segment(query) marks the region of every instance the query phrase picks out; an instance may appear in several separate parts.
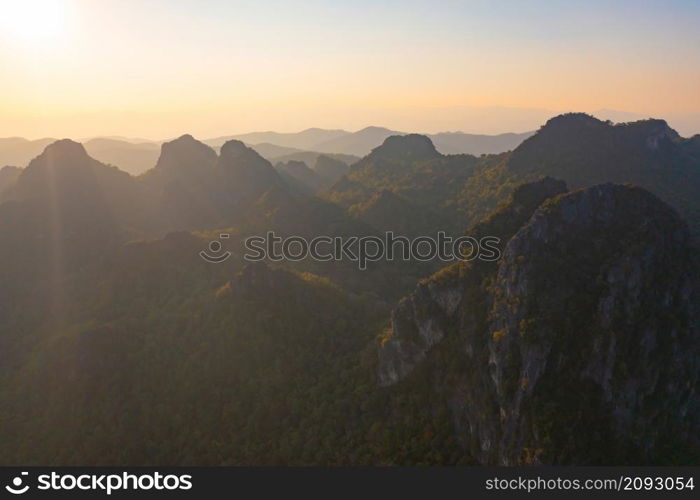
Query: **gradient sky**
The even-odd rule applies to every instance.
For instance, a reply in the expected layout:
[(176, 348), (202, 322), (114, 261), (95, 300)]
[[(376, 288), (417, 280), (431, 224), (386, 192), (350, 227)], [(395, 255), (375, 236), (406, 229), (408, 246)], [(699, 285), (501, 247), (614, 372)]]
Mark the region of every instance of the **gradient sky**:
[(374, 125), (424, 132), (459, 129), (487, 133), (528, 130), (548, 113), (569, 110), (593, 111), (605, 108), (664, 118), (700, 113), (700, 1), (563, 1), (319, 1), (218, 1), (0, 0), (0, 136), (52, 137), (114, 135), (166, 138), (188, 132), (204, 137), (258, 130), (294, 131), (313, 126), (353, 129)]

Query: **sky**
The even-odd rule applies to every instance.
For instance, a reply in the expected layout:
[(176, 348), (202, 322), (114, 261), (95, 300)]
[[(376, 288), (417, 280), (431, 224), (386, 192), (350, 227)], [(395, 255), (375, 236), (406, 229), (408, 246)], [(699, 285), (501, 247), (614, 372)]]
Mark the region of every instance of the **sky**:
[(700, 1), (445, 1), (379, 0), (328, 1), (99, 0), (0, 0), (0, 136), (48, 137), (82, 137), (109, 135), (162, 139), (186, 133), (208, 137), (259, 130), (296, 131), (311, 127), (358, 129), (372, 124), (416, 133), (461, 130), (474, 133), (519, 132), (535, 128), (549, 116), (565, 111), (618, 110), (617, 116), (665, 118), (687, 135), (700, 131)]

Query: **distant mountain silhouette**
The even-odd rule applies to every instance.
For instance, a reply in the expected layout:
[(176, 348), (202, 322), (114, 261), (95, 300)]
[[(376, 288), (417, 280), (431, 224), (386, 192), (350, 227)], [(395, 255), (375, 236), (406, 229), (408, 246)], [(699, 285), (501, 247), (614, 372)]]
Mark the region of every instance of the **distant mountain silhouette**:
[(28, 164), (30, 160), (41, 154), (45, 147), (56, 140), (52, 138), (45, 138), (34, 140), (29, 140), (18, 137), (0, 138), (0, 165), (11, 165), (19, 167), (24, 167)]
[[(228, 139), (238, 139), (259, 151), (264, 156), (272, 161), (285, 161), (290, 159), (307, 161), (307, 158), (291, 157), (294, 151), (281, 152), (283, 148), (319, 152), (330, 154), (342, 154), (362, 157), (370, 153), (372, 149), (382, 144), (387, 137), (395, 135), (404, 135), (408, 133), (375, 126), (370, 126), (355, 132), (340, 130), (309, 129), (298, 133), (259, 132), (209, 139), (202, 142), (217, 148)], [(457, 154), (464, 153), (477, 155), (506, 152), (513, 149), (535, 132), (517, 133), (507, 133), (494, 135), (472, 134), (461, 132), (443, 132), (434, 134), (426, 134), (433, 142), (438, 150), (444, 154)], [(275, 150), (275, 146), (280, 148), (279, 155)]]
[(351, 154), (359, 156), (364, 156), (390, 136), (397, 135), (403, 135), (404, 133), (395, 131), (381, 127), (370, 126), (356, 132), (335, 138), (316, 145), (316, 149), (325, 153), (338, 153)]
[(340, 136), (347, 135), (348, 132), (341, 130), (328, 130), (316, 128), (312, 128), (296, 133), (262, 132), (256, 132), (219, 137), (205, 140), (203, 142), (213, 147), (219, 147), (229, 140), (239, 140), (247, 144), (257, 144), (266, 143), (273, 144), (278, 146), (303, 150), (313, 150), (316, 145)]
[(154, 166), (159, 158), (160, 148), (160, 144), (153, 142), (144, 142), (136, 143), (118, 139), (108, 138), (94, 138), (85, 142), (84, 146), (88, 154), (99, 161), (116, 166), (125, 171), (133, 175), (141, 174)]
[[(327, 154), (350, 165), (379, 145), (390, 135), (405, 135), (405, 133), (378, 127), (368, 127), (354, 133), (341, 130), (327, 130), (315, 128), (296, 133), (258, 132), (208, 139), (201, 142), (217, 150), (229, 139), (240, 140), (274, 164), (291, 160), (300, 161), (312, 166), (319, 154)], [(113, 165), (133, 175), (139, 175), (154, 166), (159, 156), (160, 142), (111, 136), (90, 138), (82, 142), (89, 155), (104, 163)], [(515, 134), (485, 135), (468, 134), (461, 132), (445, 132), (428, 135), (442, 154), (468, 153), (477, 155), (502, 152), (513, 149), (533, 133)], [(52, 137), (32, 141), (21, 138), (0, 138), (0, 165), (26, 166), (30, 160), (40, 154), (47, 145), (55, 141)]]
[[(157, 160), (160, 147), (158, 143), (145, 141), (138, 142), (134, 140), (108, 137), (96, 137), (83, 142), (85, 149), (92, 157), (104, 163), (114, 165), (125, 171), (135, 175), (139, 174), (153, 167)], [(53, 138), (46, 138), (31, 141), (21, 138), (0, 139), (0, 165), (15, 165), (23, 168), (34, 158), (40, 154), (46, 146), (57, 140)]]
[(470, 134), (462, 132), (445, 132), (429, 135), (437, 150), (444, 154), (463, 154), (463, 153), (475, 155), (499, 153), (512, 150), (522, 143), (526, 139), (534, 134), (534, 132), (516, 133), (507, 133), (495, 135), (490, 135)]
[[(529, 132), (518, 134), (511, 133), (495, 135), (486, 135), (470, 134), (462, 132), (442, 132), (435, 134), (425, 134), (434, 144), (437, 150), (444, 154), (460, 154), (465, 153), (474, 155), (499, 153), (511, 150), (518, 146), (523, 140), (535, 133)], [(344, 153), (365, 156), (373, 149), (383, 143), (386, 138), (396, 135), (407, 135), (407, 132), (400, 132), (380, 127), (368, 127), (357, 132), (344, 136), (336, 138), (316, 146), (317, 150), (330, 153)]]
[(272, 162), (276, 158), (291, 155), (298, 153), (303, 153), (304, 151), (300, 149), (282, 146), (270, 143), (262, 143), (254, 144), (246, 143), (247, 146), (253, 149), (263, 157)]

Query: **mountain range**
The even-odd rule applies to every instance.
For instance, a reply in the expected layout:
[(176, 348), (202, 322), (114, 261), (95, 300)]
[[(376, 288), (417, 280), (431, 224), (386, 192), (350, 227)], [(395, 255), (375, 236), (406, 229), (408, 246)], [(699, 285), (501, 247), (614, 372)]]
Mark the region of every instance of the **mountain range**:
[[(698, 381), (700, 374), (700, 251), (700, 136), (682, 138), (661, 119), (615, 125), (578, 112), (553, 117), (523, 142), (497, 154), (445, 154), (431, 137), (418, 134), (390, 134), (350, 165), (315, 148), (313, 161), (270, 161), (243, 140), (228, 137), (210, 145), (188, 134), (158, 144), (151, 168), (135, 176), (92, 156), (87, 146), (110, 151), (118, 139), (78, 142), (67, 139), (46, 143), (25, 166), (0, 168), (0, 462), (4, 465), (347, 465), (449, 465), (614, 464), (693, 465), (700, 461)], [(281, 237), (381, 237), (387, 230), (411, 237), (446, 235), (498, 238), (499, 259), (462, 261), (378, 259), (362, 270), (352, 260), (295, 259), (249, 263), (243, 256), (245, 239), (271, 231)], [(304, 140), (366, 145), (386, 132), (372, 128), (357, 136), (315, 129)], [(215, 241), (229, 256), (216, 264), (201, 258), (202, 251), (216, 251)], [(274, 147), (296, 147), (284, 133)]]
[[(238, 140), (253, 148), (264, 157), (274, 163), (292, 160), (313, 164), (320, 154), (325, 154), (349, 164), (353, 163), (379, 145), (388, 137), (394, 135), (405, 135), (405, 133), (378, 127), (368, 127), (356, 132), (349, 132), (342, 130), (309, 129), (296, 133), (258, 132), (208, 139), (201, 141), (217, 150), (228, 140)], [(115, 165), (123, 170), (135, 175), (143, 173), (155, 164), (160, 150), (160, 142), (118, 137), (97, 137), (83, 141), (87, 153), (104, 163)], [(446, 154), (462, 153), (481, 154), (503, 152), (514, 148), (532, 133), (516, 134), (484, 135), (467, 134), (460, 132), (446, 132), (430, 136), (440, 151)], [(49, 138), (30, 140), (19, 138), (0, 139), (0, 165), (23, 167), (33, 158), (40, 154), (47, 145), (56, 140)]]

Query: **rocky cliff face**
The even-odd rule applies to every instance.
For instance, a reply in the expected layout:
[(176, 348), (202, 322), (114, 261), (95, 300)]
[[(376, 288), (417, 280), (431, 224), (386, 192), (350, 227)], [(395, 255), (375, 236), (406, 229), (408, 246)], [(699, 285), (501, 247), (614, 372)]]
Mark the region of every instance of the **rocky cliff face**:
[[(414, 294), (402, 299), (392, 313), (390, 334), (384, 341), (380, 354), (379, 377), (381, 385), (391, 385), (408, 375), (424, 357), (428, 351), (444, 337), (446, 329), (454, 326), (455, 321), (478, 323), (472, 313), (484, 313), (476, 309), (463, 310), (459, 308), (465, 298), (483, 294), (480, 288), (482, 279), (495, 273), (495, 264), (487, 262), (458, 262), (419, 284)], [(524, 185), (515, 190), (507, 204), (496, 211), (488, 218), (471, 228), (467, 233), (477, 238), (494, 235), (500, 239), (502, 247), (529, 218), (539, 205), (548, 198), (566, 191), (566, 184), (548, 177), (538, 182)]]
[[(680, 463), (698, 455), (700, 422), (697, 394), (699, 335), (697, 252), (691, 246), (686, 226), (669, 207), (642, 189), (617, 185), (600, 185), (548, 199), (535, 210), (536, 196), (518, 210), (517, 192), (510, 204), (476, 230), (509, 233), (502, 257), (498, 264), (455, 264), (420, 284), (415, 293), (403, 299), (392, 314), (392, 330), (380, 348), (379, 379), (381, 385), (394, 384), (422, 370), (430, 370), (436, 389), (448, 397), (458, 439), (478, 462), (491, 464), (552, 463)], [(539, 197), (548, 197), (540, 184)], [(551, 192), (558, 191), (550, 179)]]

